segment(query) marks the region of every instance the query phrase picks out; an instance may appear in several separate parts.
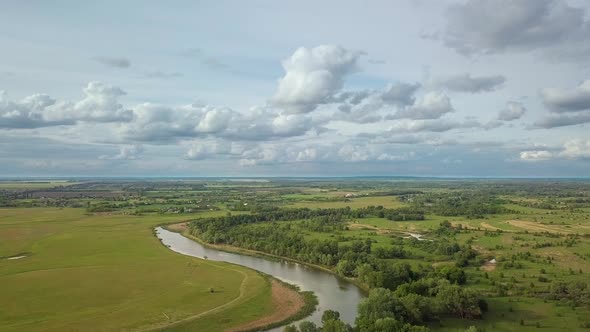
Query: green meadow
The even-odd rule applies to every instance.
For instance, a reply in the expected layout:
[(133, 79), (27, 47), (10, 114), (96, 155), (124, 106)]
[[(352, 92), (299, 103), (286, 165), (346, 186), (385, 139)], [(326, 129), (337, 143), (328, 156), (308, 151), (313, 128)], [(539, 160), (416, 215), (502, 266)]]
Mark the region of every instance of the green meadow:
[[(255, 271), (233, 265), (197, 259), (174, 253), (161, 244), (152, 233), (155, 226), (161, 223), (183, 220), (180, 216), (87, 215), (83, 209), (60, 208), (11, 208), (0, 210), (0, 271), (0, 298), (2, 302), (0, 313), (0, 326), (2, 331), (51, 331), (82, 330), (86, 331), (162, 329), (166, 330), (219, 331), (263, 316), (271, 310), (270, 282)], [(27, 256), (20, 259), (6, 259), (14, 256)], [(183, 324), (169, 325), (184, 319)]]

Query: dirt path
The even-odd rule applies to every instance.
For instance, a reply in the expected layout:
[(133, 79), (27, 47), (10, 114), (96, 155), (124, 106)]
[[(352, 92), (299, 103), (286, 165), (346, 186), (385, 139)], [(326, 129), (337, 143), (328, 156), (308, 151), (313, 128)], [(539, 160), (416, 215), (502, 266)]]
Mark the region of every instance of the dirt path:
[(273, 279), (271, 286), (272, 286), (272, 303), (275, 311), (267, 316), (261, 318), (227, 330), (227, 332), (235, 332), (254, 329), (263, 327), (275, 322), (280, 322), (296, 314), (304, 305), (304, 298), (294, 290)]
[[(244, 276), (239, 289), (239, 295), (232, 300), (214, 308), (208, 310), (195, 315), (190, 316), (167, 324), (160, 324), (156, 326), (152, 326), (148, 328), (143, 329), (140, 331), (153, 331), (162, 329), (162, 328), (174, 326), (182, 323), (194, 320), (203, 316), (223, 310), (228, 307), (241, 300), (245, 295), (245, 291), (247, 283), (249, 276), (244, 272), (237, 269), (223, 267), (216, 265), (218, 267), (233, 271), (238, 272)], [(208, 264), (205, 260), (203, 264)]]
[(348, 223), (348, 225), (350, 229), (368, 230), (383, 231), (380, 228), (370, 225), (358, 223)]
[(499, 230), (503, 230), (490, 224), (486, 222), (481, 222), (480, 225), (483, 228), (488, 230), (492, 230), (494, 231)]
[(351, 229), (364, 230), (373, 230), (382, 235), (385, 234), (389, 234), (397, 230), (388, 229), (384, 229), (380, 228), (370, 225), (358, 223), (348, 223), (348, 227)]
[(514, 226), (530, 231), (541, 232), (546, 232), (558, 234), (572, 234), (575, 232), (571, 231), (562, 229), (558, 226), (557, 227), (553, 226), (545, 225), (537, 222), (520, 220), (508, 220), (507, 223)]
[(480, 268), (481, 270), (486, 271), (492, 271), (496, 269), (497, 264), (495, 263), (489, 262), (485, 262)]

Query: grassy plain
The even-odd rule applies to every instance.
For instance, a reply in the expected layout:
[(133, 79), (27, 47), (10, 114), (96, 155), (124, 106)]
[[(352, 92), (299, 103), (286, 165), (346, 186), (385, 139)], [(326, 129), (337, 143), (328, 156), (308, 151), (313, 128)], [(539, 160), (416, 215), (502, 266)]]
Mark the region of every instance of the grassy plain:
[[(153, 226), (161, 223), (182, 220), (181, 216), (149, 215), (145, 216), (113, 215), (86, 215), (83, 209), (58, 208), (0, 209), (0, 261), (0, 298), (2, 302), (0, 313), (0, 331), (141, 330), (166, 327), (172, 322), (202, 314), (198, 318), (172, 326), (170, 330), (220, 331), (261, 317), (272, 311), (269, 280), (256, 272), (242, 267), (192, 258), (174, 253), (162, 245), (152, 233)], [(10, 260), (6, 258), (25, 254), (25, 258)]]

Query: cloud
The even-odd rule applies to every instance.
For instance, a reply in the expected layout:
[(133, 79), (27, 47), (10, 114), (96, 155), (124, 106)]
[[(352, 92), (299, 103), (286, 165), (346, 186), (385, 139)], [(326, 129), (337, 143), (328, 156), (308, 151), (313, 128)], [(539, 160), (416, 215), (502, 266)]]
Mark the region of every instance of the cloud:
[(126, 109), (119, 103), (118, 98), (126, 94), (122, 89), (99, 82), (90, 82), (83, 90), (86, 96), (80, 101), (74, 104), (72, 108), (68, 110), (69, 114), (63, 114), (64, 117), (71, 117), (79, 121), (98, 122), (124, 122), (131, 121), (133, 115), (132, 111)]
[(572, 115), (558, 114), (550, 114), (542, 119), (534, 123), (534, 125), (530, 128), (542, 128), (547, 129), (566, 126), (578, 125), (590, 122), (590, 112), (583, 112), (576, 114)]
[(308, 145), (301, 146), (297, 145), (277, 144), (273, 145), (269, 144), (265, 144), (245, 150), (239, 157), (240, 165), (248, 166), (314, 162), (325, 163), (343, 162), (347, 163), (366, 162), (386, 162), (403, 161), (411, 159), (415, 157), (414, 151), (398, 152), (392, 150), (387, 146), (376, 146), (364, 144), (357, 144), (349, 142), (340, 143), (322, 144), (312, 146)]
[(415, 92), (422, 87), (420, 83), (413, 83), (397, 82), (395, 83), (390, 83), (380, 90), (368, 90), (346, 91), (339, 92), (334, 95), (327, 101), (331, 103), (343, 103), (342, 105), (356, 106), (368, 101), (370, 104), (379, 105), (374, 109), (378, 109), (385, 105), (393, 105), (398, 107), (402, 107), (412, 105), (415, 101)]
[(273, 119), (272, 124), (272, 129), (274, 134), (281, 136), (289, 136), (296, 135), (304, 133), (312, 127), (311, 120), (309, 117), (298, 114), (281, 114)]
[(265, 108), (252, 108), (247, 112), (241, 113), (226, 107), (217, 107), (209, 105), (188, 105), (177, 107), (171, 107), (163, 105), (144, 103), (133, 108), (134, 116), (134, 121), (124, 124), (119, 131), (123, 138), (140, 142), (167, 143), (185, 139), (211, 137), (216, 137), (234, 140), (251, 140), (255, 141), (298, 136), (302, 135), (314, 128), (314, 124), (308, 116), (300, 114), (283, 114), (274, 110)]
[(404, 118), (416, 120), (433, 119), (438, 119), (446, 114), (454, 111), (449, 97), (440, 92), (428, 92), (414, 103), (412, 106), (399, 110), (394, 114), (386, 117), (386, 119), (404, 119)]
[(197, 142), (193, 143), (185, 155), (185, 159), (192, 160), (202, 160), (207, 159), (213, 157), (218, 158), (225, 155), (237, 155), (241, 154), (242, 150), (239, 150), (239, 146), (231, 142), (225, 141), (221, 141), (218, 140), (214, 141), (209, 141)]
[(205, 53), (205, 51), (199, 48), (190, 48), (183, 51), (178, 54), (181, 56), (198, 60), (202, 64), (210, 69), (217, 70), (227, 70), (231, 69), (229, 65), (221, 61), (219, 57), (212, 56)]
[(548, 149), (542, 149), (528, 150), (520, 152), (520, 159), (527, 161), (542, 161), (552, 159), (564, 158), (573, 160), (584, 159), (590, 159), (590, 139), (581, 139), (580, 138), (567, 140), (560, 148), (553, 148), (552, 151)]
[(384, 90), (380, 93), (380, 97), (382, 101), (386, 104), (400, 106), (406, 106), (411, 105), (415, 102), (414, 93), (422, 86), (418, 83), (412, 84), (400, 82), (392, 84), (386, 86)]
[(337, 154), (341, 161), (351, 162), (374, 161), (398, 161), (407, 160), (414, 157), (414, 153), (413, 152), (398, 154), (384, 151), (375, 147), (364, 145), (357, 145), (345, 144), (338, 150)]
[(103, 155), (99, 156), (99, 159), (106, 160), (132, 160), (139, 159), (144, 150), (141, 145), (128, 145), (126, 146), (121, 146), (118, 154), (111, 156), (107, 155)]
[(11, 129), (29, 129), (49, 126), (66, 125), (74, 124), (76, 120), (70, 119), (56, 119), (50, 120), (45, 117), (46, 113), (55, 107), (60, 108), (63, 104), (58, 104), (56, 100), (45, 94), (37, 94), (26, 97), (19, 101), (12, 101), (8, 100), (4, 91), (0, 91), (0, 128)]
[[(240, 157), (239, 162), (241, 166), (250, 166), (270, 164), (285, 163), (289, 161), (289, 156), (293, 153), (288, 151), (289, 147), (283, 147), (275, 145), (266, 145), (252, 148), (244, 151)], [(290, 149), (291, 151), (295, 148), (291, 147)]]
[(551, 159), (555, 156), (550, 151), (544, 150), (533, 150), (529, 151), (524, 151), (520, 152), (520, 159), (524, 161), (542, 161)]
[(344, 104), (339, 106), (342, 113), (335, 113), (332, 120), (343, 121), (360, 124), (374, 123), (382, 120), (383, 116), (377, 113), (379, 108), (374, 104), (367, 104), (360, 107), (357, 107), (346, 110), (344, 109), (350, 107)]
[(37, 94), (26, 97), (19, 101), (9, 101), (4, 92), (0, 90), (0, 128), (17, 129), (26, 129), (64, 125), (73, 125), (79, 122), (126, 122), (132, 120), (133, 114), (130, 110), (124, 109), (117, 99), (126, 93), (117, 87), (109, 86), (99, 82), (91, 82), (83, 89), (85, 97), (78, 102), (58, 101), (45, 94)]
[(427, 132), (444, 132), (456, 129), (481, 128), (482, 124), (474, 120), (461, 121), (445, 120), (403, 120), (401, 121), (397, 121), (387, 130), (392, 133), (404, 133)]
[(229, 123), (235, 115), (233, 111), (229, 109), (220, 108), (222, 109), (213, 108), (215, 109), (206, 110), (203, 115), (200, 119), (196, 128), (197, 131), (203, 133), (217, 133), (222, 131), (226, 129), (229, 125)]
[(357, 63), (361, 53), (352, 51), (333, 45), (323, 45), (312, 48), (302, 47), (296, 50), (293, 55), (282, 62), (285, 74), (279, 81), (277, 91), (271, 100), (272, 103), (293, 113), (304, 113), (312, 111), (319, 105), (328, 103), (336, 93), (340, 91), (343, 85), (344, 78), (359, 69)]
[(132, 65), (129, 59), (118, 57), (111, 57), (99, 56), (101, 57), (97, 57), (93, 58), (93, 60), (102, 64), (108, 66), (116, 68), (128, 68)]
[(391, 106), (399, 109), (408, 107), (416, 102), (415, 95), (416, 91), (422, 86), (418, 83), (413, 83), (415, 84), (400, 82), (389, 84), (382, 90), (370, 90), (348, 91), (341, 92), (336, 94), (331, 98), (330, 102), (338, 104), (337, 108), (341, 113), (334, 114), (334, 120), (351, 122), (363, 124), (379, 122), (384, 118), (380, 111), (385, 110)]
[(550, 113), (539, 121), (535, 122), (532, 128), (551, 128), (583, 124), (590, 122), (590, 80), (586, 80), (571, 90), (560, 89), (556, 88), (546, 88), (540, 90), (540, 95), (545, 106), (549, 109)]
[(448, 9), (446, 26), (442, 34), (442, 40), (445, 45), (464, 55), (530, 51), (548, 47), (571, 45), (584, 49), (590, 29), (588, 22), (585, 18), (584, 9), (571, 7), (565, 1), (551, 0), (470, 0), (466, 2), (451, 5)]
[(499, 112), (498, 116), (498, 120), (503, 121), (511, 121), (519, 119), (525, 114), (527, 110), (522, 103), (512, 101), (508, 101), (504, 109)]
[(410, 135), (406, 134), (399, 135), (394, 133), (391, 131), (385, 134), (363, 134), (359, 135), (365, 137), (372, 138), (372, 143), (381, 144), (407, 144), (411, 145), (422, 144), (426, 144), (430, 142), (434, 142), (436, 140), (430, 136), (411, 134)]
[(500, 88), (507, 79), (502, 75), (486, 76), (472, 76), (468, 73), (464, 74), (458, 75), (445, 78), (435, 81), (435, 86), (446, 89), (450, 91), (472, 93), (489, 92), (494, 91)]
[(559, 155), (570, 159), (590, 159), (590, 139), (574, 139), (567, 141), (564, 145), (564, 149)]
[(568, 90), (553, 88), (546, 88), (541, 90), (540, 93), (544, 104), (553, 112), (574, 112), (586, 110), (590, 110), (590, 79), (583, 82), (572, 90)]

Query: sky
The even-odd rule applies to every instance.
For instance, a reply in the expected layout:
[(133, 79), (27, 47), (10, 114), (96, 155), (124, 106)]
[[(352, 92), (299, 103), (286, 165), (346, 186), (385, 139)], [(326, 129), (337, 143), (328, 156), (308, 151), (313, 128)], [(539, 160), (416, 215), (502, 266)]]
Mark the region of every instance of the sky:
[(586, 1), (530, 0), (394, 1), (219, 1), (8, 1), (0, 2), (0, 177), (55, 176), (353, 176), (358, 175), (567, 177), (590, 176), (590, 3)]

